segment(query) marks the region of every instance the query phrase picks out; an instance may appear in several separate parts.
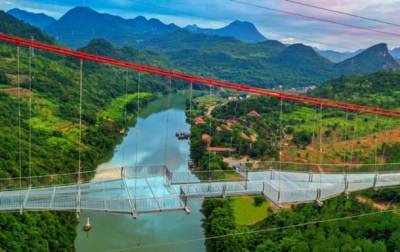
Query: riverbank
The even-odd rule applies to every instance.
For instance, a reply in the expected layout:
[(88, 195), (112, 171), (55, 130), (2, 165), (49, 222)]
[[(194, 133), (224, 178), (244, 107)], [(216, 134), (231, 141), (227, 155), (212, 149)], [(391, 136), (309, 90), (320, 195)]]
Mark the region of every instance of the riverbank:
[[(183, 212), (171, 212), (159, 214), (147, 214), (139, 215), (135, 221), (128, 215), (113, 215), (101, 213), (83, 213), (81, 218), (90, 217), (93, 227), (87, 238), (81, 226), (76, 227), (78, 234), (75, 245), (77, 251), (105, 251), (122, 248), (141, 247), (134, 251), (147, 252), (176, 251), (180, 252), (193, 251), (205, 251), (204, 242), (200, 242), (164, 247), (152, 247), (146, 248), (146, 245), (186, 239), (205, 237), (201, 225), (203, 216), (200, 211), (202, 200), (191, 201), (192, 212), (189, 216)], [(151, 164), (161, 164), (166, 161), (171, 170), (188, 171), (189, 145), (188, 141), (179, 141), (174, 134), (178, 131), (189, 131), (190, 126), (186, 121), (185, 110), (186, 94), (171, 94), (169, 109), (166, 105), (168, 101), (167, 97), (162, 97), (149, 102), (147, 106), (143, 108), (136, 124), (128, 129), (122, 140), (114, 149), (113, 155), (105, 162), (98, 166), (99, 170), (115, 167)], [(109, 171), (107, 176), (117, 176), (115, 172)], [(166, 124), (168, 118), (168, 130)], [(164, 140), (168, 141), (166, 146)]]

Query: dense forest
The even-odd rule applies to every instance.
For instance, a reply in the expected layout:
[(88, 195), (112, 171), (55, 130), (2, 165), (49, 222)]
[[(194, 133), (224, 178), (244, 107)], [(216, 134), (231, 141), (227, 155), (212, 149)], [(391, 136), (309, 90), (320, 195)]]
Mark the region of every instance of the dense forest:
[[(94, 63), (83, 62), (83, 105), (82, 115), (83, 129), (82, 146), (78, 144), (80, 114), (79, 109), (79, 90), (80, 68), (78, 60), (50, 54), (34, 50), (30, 72), (30, 51), (26, 48), (20, 48), (20, 70), (17, 69), (17, 46), (0, 43), (0, 178), (75, 172), (78, 166), (78, 148), (82, 147), (82, 169), (90, 172), (107, 156), (124, 133), (124, 128), (134, 123), (137, 115), (134, 104), (139, 97), (142, 106), (159, 94), (166, 93), (166, 80), (141, 74), (141, 91), (137, 94), (138, 74)], [(354, 139), (387, 129), (392, 129), (396, 120), (382, 119), (377, 124), (371, 116), (364, 116), (327, 109), (318, 115), (318, 108), (287, 103), (282, 106), (283, 116), (279, 115), (280, 101), (267, 98), (239, 95), (232, 102), (225, 97), (221, 106), (216, 106), (209, 117), (204, 115), (206, 107), (197, 102), (193, 104), (194, 113), (192, 117), (191, 157), (199, 169), (225, 170), (230, 169), (223, 159), (224, 155), (208, 153), (207, 146), (231, 147), (236, 150), (228, 154), (238, 157), (246, 156), (250, 159), (277, 160), (281, 143), (286, 143), (288, 154), (299, 159), (312, 159), (307, 150), (321, 135), (324, 144)], [(289, 83), (297, 80), (299, 84), (322, 81), (332, 75), (333, 64), (326, 61), (306, 47), (299, 45), (288, 48), (278, 43), (266, 42), (260, 45), (248, 47), (236, 41), (211, 37), (217, 46), (204, 45), (197, 51), (190, 42), (184, 50), (164, 50), (160, 53), (145, 52), (127, 47), (118, 48), (103, 40), (95, 40), (81, 50), (88, 52), (162, 67), (177, 68), (220, 78), (271, 86), (279, 82)], [(207, 240), (207, 246), (210, 251), (235, 251), (248, 249), (262, 251), (307, 251), (319, 244), (327, 243), (329, 248), (348, 248), (364, 251), (394, 251), (399, 248), (398, 237), (399, 220), (397, 215), (387, 214), (371, 217), (370, 226), (352, 219), (349, 225), (329, 224), (308, 226), (301, 229), (290, 229), (268, 234), (260, 233), (254, 236), (233, 237), (222, 240)], [(0, 214), (0, 251), (74, 251), (73, 243), (77, 221), (73, 213)], [(239, 227), (233, 222), (229, 201), (205, 201), (204, 206), (206, 232), (208, 236), (294, 224), (303, 221), (362, 213), (372, 209), (359, 204), (352, 198), (348, 200), (340, 198), (328, 202), (323, 208), (306, 205), (274, 215), (251, 227)], [(309, 94), (316, 96), (393, 108), (399, 107), (399, 95), (398, 86), (392, 86), (400, 78), (397, 71), (386, 71), (361, 77), (343, 77), (329, 82)], [(0, 12), (0, 32), (7, 33), (50, 43), (55, 41), (36, 29)], [(377, 148), (381, 161), (400, 162), (399, 144), (378, 142)], [(182, 41), (194, 39), (182, 31), (170, 40), (160, 41), (178, 49)], [(372, 148), (368, 145), (368, 149), (355, 152), (353, 161), (373, 162), (370, 157)], [(55, 176), (50, 183), (73, 182), (77, 178)], [(393, 196), (393, 191), (383, 195), (371, 193), (370, 197), (385, 200)], [(342, 153), (324, 153), (324, 159), (342, 159)], [(159, 45), (149, 40), (142, 48), (156, 50)], [(203, 116), (206, 122), (199, 124), (192, 123), (197, 116)], [(306, 65), (317, 66), (318, 71), (302, 68)], [(321, 122), (320, 117), (325, 120), (321, 130), (317, 130), (316, 125)], [(205, 133), (211, 136), (209, 143), (202, 138)], [(304, 64), (291, 65), (286, 62), (299, 62), (300, 58)], [(1, 182), (1, 186), (19, 186), (15, 184)], [(265, 77), (265, 69), (270, 69), (271, 75)], [(338, 210), (334, 208), (335, 204), (343, 207)], [(231, 43), (241, 45), (231, 48)], [(44, 181), (34, 181), (36, 186)], [(260, 70), (249, 72), (248, 68)], [(300, 57), (305, 52), (309, 57)], [(218, 52), (223, 46), (225, 51)], [(31, 149), (32, 158), (28, 157)]]
[[(376, 191), (370, 190), (351, 195), (348, 199), (343, 196), (325, 201), (322, 207), (312, 204), (293, 206), (289, 209), (281, 209), (276, 212), (270, 211), (264, 219), (252, 225), (239, 225), (234, 209), (234, 199), (208, 199), (203, 202), (204, 226), (207, 237), (206, 243), (207, 251), (380, 251), (400, 251), (400, 218), (397, 212), (370, 214), (378, 211), (372, 202), (388, 207), (396, 207), (400, 201), (400, 188), (389, 188)], [(269, 139), (271, 149), (277, 149), (281, 119), (284, 130), (284, 152), (299, 158), (294, 149), (303, 155), (308, 149), (315, 150), (320, 146), (310, 148), (319, 137), (319, 128), (315, 126), (322, 120), (323, 148), (329, 147), (325, 143), (332, 143), (330, 149), (324, 153), (324, 160), (334, 161), (336, 156), (340, 156), (338, 162), (377, 162), (371, 157), (375, 151), (380, 158), (378, 162), (396, 163), (400, 162), (400, 145), (396, 136), (399, 124), (398, 119), (377, 118), (372, 116), (340, 111), (333, 109), (325, 109), (321, 112), (318, 107), (306, 106), (286, 102), (282, 105), (283, 117), (279, 116), (280, 103), (271, 99), (259, 97), (243, 97), (234, 101), (225, 101), (224, 105), (215, 108), (210, 118), (205, 118), (207, 124), (193, 126), (195, 140), (202, 133), (209, 133), (210, 128), (221, 127), (220, 131), (213, 131), (211, 144), (230, 146), (229, 137), (235, 137), (235, 130), (225, 131), (226, 120), (235, 120), (237, 126), (246, 134), (253, 134)], [(354, 102), (367, 105), (391, 108), (399, 108), (399, 71), (384, 71), (362, 76), (341, 77), (330, 81), (310, 92), (311, 96)], [(252, 148), (239, 150), (250, 157), (257, 157), (254, 150), (258, 140), (255, 140)], [(195, 151), (194, 159), (200, 156), (197, 151), (201, 150), (205, 153), (206, 144), (202, 142), (203, 148), (191, 147)], [(340, 148), (345, 149), (354, 144), (353, 157), (349, 151), (344, 155)], [(275, 150), (275, 156), (268, 153), (260, 153), (260, 158), (277, 158)], [(197, 111), (207, 111), (206, 107), (201, 108), (194, 106)], [(365, 215), (358, 218), (347, 218), (348, 216)], [(258, 129), (270, 129), (267, 134)], [(311, 159), (315, 157), (304, 155), (304, 159)], [(256, 111), (258, 115), (248, 115), (252, 111)], [(221, 160), (222, 156), (216, 155), (215, 160)], [(330, 220), (334, 221), (314, 223), (323, 220)], [(336, 220), (342, 216), (345, 220)], [(221, 137), (222, 133), (229, 136)], [(250, 146), (249, 138), (246, 145)], [(376, 139), (375, 145), (371, 139)], [(202, 169), (209, 169), (206, 165)], [(388, 168), (383, 166), (378, 169)], [(224, 238), (212, 238), (220, 236)], [(378, 132), (388, 132), (383, 134)]]
[(351, 101), (355, 103), (382, 107), (387, 108), (400, 108), (400, 85), (397, 84), (400, 82), (400, 71), (382, 71), (366, 75), (354, 76), (346, 76), (328, 81), (317, 89), (310, 92), (310, 95), (318, 97), (346, 101)]
[(177, 31), (170, 34), (164, 34), (159, 37), (140, 42), (139, 48), (153, 51), (166, 55), (173, 66), (183, 71), (245, 84), (267, 88), (282, 86), (290, 87), (318, 85), (327, 80), (344, 75), (369, 73), (386, 69), (399, 69), (399, 64), (391, 57), (385, 44), (378, 44), (367, 49), (355, 57), (336, 64), (321, 56), (310, 46), (300, 44), (286, 45), (278, 41), (270, 40), (254, 44), (244, 43), (233, 38), (213, 36), (202, 34), (193, 34), (187, 31)]
[[(7, 178), (48, 175), (61, 173), (76, 172), (78, 167), (79, 131), (79, 89), (80, 69), (78, 60), (48, 54), (35, 49), (31, 57), (28, 48), (19, 48), (20, 69), (18, 74), (17, 47), (1, 42), (0, 47), (0, 157), (0, 178)], [(145, 106), (148, 101), (166, 90), (165, 80), (142, 74), (140, 94), (136, 94), (139, 74), (93, 63), (83, 62), (82, 125), (82, 171), (91, 171), (107, 157), (124, 133), (124, 128), (136, 121), (136, 101), (139, 96), (141, 106)], [(74, 213), (24, 213), (22, 214), (0, 214), (0, 250), (9, 251), (73, 251), (77, 220)], [(31, 34), (37, 39), (52, 44), (52, 40), (38, 30), (0, 12), (0, 31), (30, 38)], [(117, 48), (104, 41), (94, 41), (82, 50), (94, 53), (99, 52), (110, 55), (115, 54), (125, 59), (143, 62), (152, 57), (130, 48)], [(76, 176), (53, 176), (46, 179), (32, 179), (32, 185), (76, 182)], [(1, 180), (0, 184), (2, 188), (19, 187), (18, 180), (13, 181)], [(22, 179), (23, 186), (28, 186), (28, 179)], [(160, 65), (164, 64), (161, 59), (157, 59)], [(21, 117), (17, 116), (20, 109)], [(126, 109), (127, 117), (123, 116)]]
[[(397, 135), (399, 120), (392, 118), (378, 117), (335, 109), (300, 104), (287, 101), (282, 101), (282, 108), (279, 100), (271, 98), (234, 93), (220, 92), (216, 94), (195, 98), (192, 107), (192, 159), (197, 164), (199, 169), (209, 170), (208, 155), (212, 157), (213, 169), (222, 169), (227, 166), (222, 162), (222, 156), (251, 161), (274, 161), (279, 160), (278, 150), (282, 150), (282, 161), (287, 162), (312, 163), (316, 164), (322, 161), (338, 165), (324, 168), (328, 170), (343, 171), (344, 167), (339, 164), (349, 162), (366, 165), (357, 166), (357, 169), (367, 171), (375, 168), (367, 164), (378, 163), (394, 163), (400, 160), (396, 150), (400, 139), (388, 135)], [(398, 71), (385, 71), (367, 75), (344, 77), (328, 81), (308, 94), (312, 96), (352, 102), (366, 105), (396, 108), (400, 107), (398, 94), (399, 87), (397, 83), (400, 75)], [(207, 146), (231, 148), (228, 152), (217, 154), (207, 154)], [(303, 165), (299, 166), (284, 164), (286, 169), (309, 169)], [(391, 170), (397, 167), (388, 165), (378, 168), (382, 170)], [(202, 117), (204, 123), (195, 123), (196, 117)], [(209, 142), (202, 139), (205, 133), (211, 137)], [(316, 169), (311, 165), (310, 169)]]
[[(271, 212), (267, 218), (253, 225), (236, 225), (230, 200), (212, 199), (204, 201), (203, 212), (205, 216), (204, 225), (207, 237), (224, 236), (220, 238), (207, 239), (206, 243), (207, 251), (255, 251), (259, 252), (280, 251), (353, 251), (367, 252), (386, 251), (400, 251), (400, 216), (394, 212), (388, 212), (373, 214), (378, 212), (371, 205), (359, 203), (353, 195), (348, 200), (344, 196), (326, 201), (322, 207), (312, 204), (306, 204), (297, 206), (292, 209), (283, 209), (275, 213)], [(376, 195), (390, 194), (388, 192), (375, 192)], [(355, 218), (350, 216), (365, 215)]]

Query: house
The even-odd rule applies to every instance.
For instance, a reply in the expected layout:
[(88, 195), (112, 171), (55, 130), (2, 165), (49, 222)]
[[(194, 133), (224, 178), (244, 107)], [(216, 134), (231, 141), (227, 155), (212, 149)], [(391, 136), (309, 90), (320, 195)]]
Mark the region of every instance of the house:
[(212, 138), (211, 137), (209, 134), (203, 134), (202, 137), (202, 141), (205, 142), (210, 143)]
[(203, 116), (199, 116), (195, 118), (195, 123), (196, 125), (205, 124), (205, 122)]
[(246, 115), (257, 117), (261, 116), (260, 115), (260, 114), (254, 110), (250, 112)]
[(233, 125), (237, 123), (235, 120), (231, 119), (230, 119), (228, 120), (227, 120), (226, 124), (228, 129), (232, 129)]

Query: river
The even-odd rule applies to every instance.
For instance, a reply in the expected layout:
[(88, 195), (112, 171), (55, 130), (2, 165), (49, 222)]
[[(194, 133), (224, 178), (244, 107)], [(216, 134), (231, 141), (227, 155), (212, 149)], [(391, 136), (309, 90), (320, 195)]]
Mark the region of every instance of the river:
[[(146, 245), (200, 238), (204, 236), (201, 220), (203, 216), (200, 211), (202, 201), (191, 201), (191, 214), (187, 215), (184, 211), (141, 215), (135, 220), (128, 215), (123, 215), (99, 213), (83, 213), (80, 218), (81, 222), (77, 227), (78, 235), (75, 242), (76, 251), (105, 251), (125, 249), (121, 251), (144, 251), (148, 252), (169, 251), (187, 251), (198, 252), (205, 251), (204, 241), (200, 241), (166, 246), (154, 246), (148, 247)], [(175, 131), (189, 131), (190, 127), (186, 122), (186, 116), (184, 111), (186, 98), (181, 94), (171, 95), (169, 109), (167, 106), (168, 102), (166, 97), (158, 99), (150, 103), (142, 110), (136, 125), (130, 128), (121, 143), (117, 145), (111, 159), (96, 169), (103, 169), (112, 167), (131, 166), (138, 164), (163, 164), (166, 159), (169, 169), (184, 171), (188, 169), (187, 164), (190, 151), (188, 142), (176, 140)], [(87, 234), (82, 231), (82, 226), (88, 215), (94, 228)], [(164, 143), (167, 135), (167, 149)], [(167, 129), (167, 117), (168, 119), (168, 132)]]

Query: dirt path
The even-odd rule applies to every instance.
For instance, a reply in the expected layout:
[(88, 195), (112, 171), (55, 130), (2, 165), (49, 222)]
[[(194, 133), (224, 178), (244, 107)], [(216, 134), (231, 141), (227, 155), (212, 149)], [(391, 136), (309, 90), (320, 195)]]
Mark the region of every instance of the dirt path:
[(212, 114), (211, 116), (213, 110), (215, 109), (216, 105), (211, 105), (213, 106), (209, 106), (206, 113), (207, 117), (212, 118)]
[[(1, 92), (5, 93), (12, 96), (18, 96), (18, 88), (1, 88), (0, 91)], [(22, 88), (19, 88), (19, 95), (22, 97), (27, 97), (31, 96), (32, 92), (30, 90)]]
[[(366, 158), (373, 154), (374, 148), (376, 146), (380, 146), (384, 143), (400, 143), (400, 127), (380, 132), (376, 134), (371, 134), (367, 136), (361, 137), (346, 141), (334, 141), (328, 144), (324, 143), (322, 146), (323, 158), (324, 162), (331, 163), (341, 164), (343, 161), (343, 154), (345, 150), (350, 154), (352, 147), (354, 150), (358, 150), (358, 153), (363, 153), (363, 156), (358, 157), (361, 159)], [(318, 163), (319, 157), (319, 151), (318, 144), (314, 143), (301, 150), (298, 150), (293, 153), (293, 148), (287, 148), (283, 151), (287, 161), (296, 162), (301, 162), (305, 160), (311, 161), (313, 163)], [(374, 135), (376, 135), (376, 139), (375, 141)], [(378, 161), (383, 162), (383, 159)], [(358, 162), (355, 159), (354, 162)]]
[(387, 210), (390, 206), (390, 204), (386, 203), (376, 202), (370, 199), (363, 196), (357, 196), (356, 198), (357, 202), (364, 204), (371, 204), (373, 208), (380, 210)]

